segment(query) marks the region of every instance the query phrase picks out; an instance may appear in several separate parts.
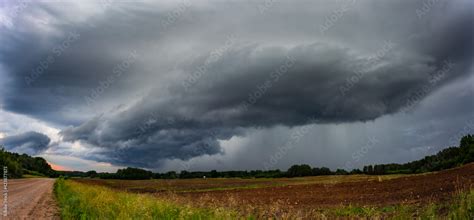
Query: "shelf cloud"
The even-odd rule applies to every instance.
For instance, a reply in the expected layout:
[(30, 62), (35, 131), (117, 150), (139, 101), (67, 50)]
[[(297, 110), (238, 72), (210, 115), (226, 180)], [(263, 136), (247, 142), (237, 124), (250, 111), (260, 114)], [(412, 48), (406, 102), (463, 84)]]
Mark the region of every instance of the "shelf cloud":
[[(250, 133), (256, 129), (269, 131), (279, 127), (292, 128), (314, 124), (325, 126), (373, 122), (385, 117), (397, 117), (418, 109), (420, 104), (442, 89), (472, 76), (473, 40), (473, 3), (469, 1), (440, 2), (427, 8), (422, 1), (399, 2), (357, 1), (328, 2), (324, 1), (302, 1), (298, 4), (280, 2), (272, 4), (243, 2), (222, 3), (211, 1), (160, 2), (144, 2), (133, 4), (119, 1), (108, 4), (89, 2), (79, 3), (32, 3), (14, 16), (10, 14), (10, 22), (3, 24), (0, 49), (2, 88), (2, 108), (8, 111), (28, 116), (60, 128), (61, 142), (80, 143), (98, 153), (79, 155), (84, 159), (90, 159), (122, 166), (136, 166), (158, 170), (171, 160), (187, 161), (204, 156), (222, 156), (228, 154), (221, 144), (237, 137), (251, 137)], [(39, 132), (5, 138), (5, 145), (32, 143), (33, 136), (40, 138)], [(42, 145), (31, 145), (31, 150), (41, 151), (50, 143), (42, 136)], [(472, 105), (468, 105), (465, 117), (472, 117)], [(454, 116), (463, 106), (455, 106), (451, 111)]]

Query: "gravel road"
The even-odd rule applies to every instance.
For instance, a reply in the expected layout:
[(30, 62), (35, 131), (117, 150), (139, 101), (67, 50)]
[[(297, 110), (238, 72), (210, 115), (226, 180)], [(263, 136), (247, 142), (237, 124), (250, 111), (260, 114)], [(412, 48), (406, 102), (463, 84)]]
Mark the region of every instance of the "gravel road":
[[(27, 179), (9, 179), (8, 182), (7, 203), (8, 207), (7, 216), (5, 217), (4, 210), (5, 206), (3, 201), (0, 214), (0, 219), (60, 219), (56, 202), (54, 199), (53, 190), (53, 186), (55, 179), (43, 178), (31, 178)], [(4, 192), (2, 195), (2, 201), (5, 200)], [(4, 191), (2, 185), (2, 192)]]

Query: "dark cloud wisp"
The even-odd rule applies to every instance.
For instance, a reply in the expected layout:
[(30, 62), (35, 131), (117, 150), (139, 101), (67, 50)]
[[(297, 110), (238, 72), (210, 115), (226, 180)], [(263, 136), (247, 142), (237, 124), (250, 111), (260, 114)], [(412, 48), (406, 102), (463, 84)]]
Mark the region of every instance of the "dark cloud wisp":
[(0, 140), (0, 144), (4, 146), (7, 150), (19, 153), (25, 153), (31, 155), (36, 155), (42, 152), (47, 149), (50, 142), (51, 141), (49, 137), (41, 133), (32, 131), (24, 133), (5, 137)]

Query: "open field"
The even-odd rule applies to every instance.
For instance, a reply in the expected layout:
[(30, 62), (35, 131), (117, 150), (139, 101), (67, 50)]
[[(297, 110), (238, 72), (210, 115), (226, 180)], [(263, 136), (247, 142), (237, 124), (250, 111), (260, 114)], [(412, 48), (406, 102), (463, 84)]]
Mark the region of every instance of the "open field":
[(134, 180), (98, 179), (75, 179), (80, 182), (106, 186), (112, 188), (131, 192), (148, 193), (169, 192), (169, 191), (178, 193), (195, 192), (220, 191), (243, 189), (251, 189), (272, 187), (298, 185), (317, 184), (324, 184), (322, 185), (334, 184), (340, 182), (362, 182), (384, 180), (392, 179), (401, 177), (405, 175), (368, 176), (364, 175), (335, 176), (321, 176), (311, 177), (289, 178), (251, 178), (247, 179), (237, 178), (223, 178), (201, 179), (170, 179)]
[(111, 180), (89, 179), (75, 179), (73, 184), (84, 185), (96, 185), (101, 188), (109, 188), (117, 192), (138, 192), (144, 196), (152, 196), (157, 199), (167, 201), (171, 204), (205, 210), (226, 210), (239, 216), (272, 217), (292, 217), (315, 218), (334, 215), (339, 216), (386, 216), (405, 215), (405, 217), (443, 215), (459, 213), (464, 217), (468, 217), (468, 213), (473, 210), (473, 199), (474, 164), (469, 164), (462, 167), (444, 171), (419, 175), (373, 176), (358, 175), (350, 176), (328, 176), (297, 178), (265, 179), (200, 179), (178, 180)]

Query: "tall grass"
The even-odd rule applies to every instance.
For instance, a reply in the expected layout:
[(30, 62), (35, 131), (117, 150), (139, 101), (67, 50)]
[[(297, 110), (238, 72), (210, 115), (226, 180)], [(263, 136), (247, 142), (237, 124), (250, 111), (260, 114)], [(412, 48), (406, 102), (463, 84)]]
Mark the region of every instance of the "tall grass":
[(454, 200), (455, 201), (450, 204), (448, 213), (449, 219), (474, 219), (474, 189), (471, 189), (467, 192), (461, 192), (456, 195)]
[(236, 218), (235, 214), (226, 210), (220, 209), (209, 209), (195, 208), (184, 205), (179, 205), (149, 195), (145, 195), (114, 191), (115, 190), (100, 186), (91, 186), (60, 178), (55, 182), (54, 191), (61, 209), (61, 215), (62, 219), (232, 219)]
[(347, 206), (330, 210), (331, 209), (323, 211), (326, 215), (333, 216), (340, 216), (353, 218), (386, 219), (393, 219), (397, 220), (408, 219), (436, 219), (469, 220), (474, 219), (474, 188), (467, 191), (459, 191), (454, 195), (452, 199), (444, 203), (432, 203), (423, 207), (419, 207), (407, 205), (401, 205), (385, 207), (381, 208), (369, 207)]

